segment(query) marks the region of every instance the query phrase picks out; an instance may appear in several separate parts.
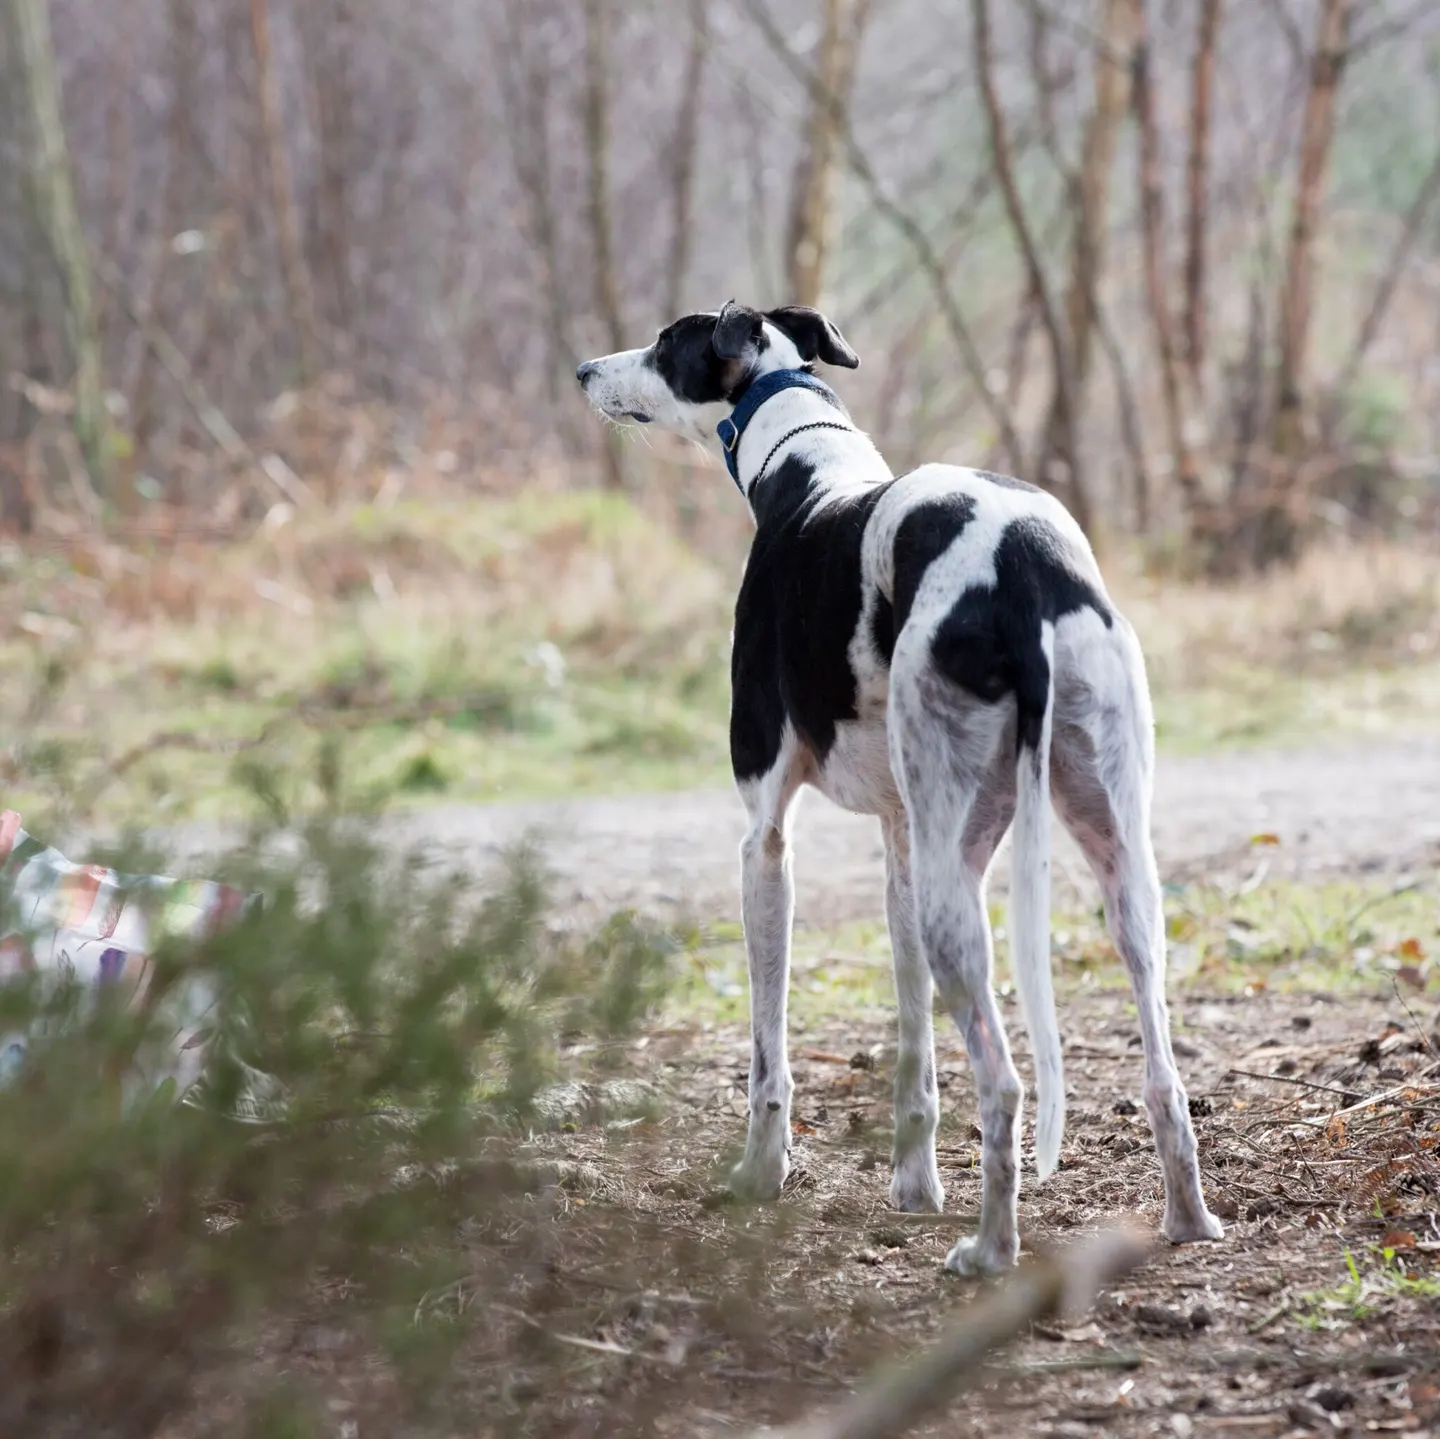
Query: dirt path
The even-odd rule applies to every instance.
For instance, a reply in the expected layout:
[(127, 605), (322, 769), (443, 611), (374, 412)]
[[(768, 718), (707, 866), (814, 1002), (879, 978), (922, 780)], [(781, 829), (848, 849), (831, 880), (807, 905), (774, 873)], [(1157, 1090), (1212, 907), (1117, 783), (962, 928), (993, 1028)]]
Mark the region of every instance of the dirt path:
[[(1022, 1381), (966, 1400), (917, 1434), (1018, 1439), (1162, 1439), (1384, 1432), (1440, 1437), (1440, 1310), (1436, 1288), (1440, 1063), (1407, 1014), (1390, 999), (1271, 993), (1206, 997), (1189, 992), (1176, 1005), (1207, 1194), (1228, 1228), (1224, 1244), (1165, 1247), (1082, 1321), (1039, 1326), (1004, 1358), (1034, 1366)], [(937, 1074), (943, 1098), (939, 1152), (947, 1215), (906, 1221), (887, 1211), (894, 1050), (890, 1016), (812, 1021), (791, 1045), (796, 1084), (791, 1176), (778, 1208), (752, 1215), (714, 1202), (715, 1177), (736, 1154), (744, 1131), (747, 1036), (741, 1024), (660, 1030), (630, 1052), (634, 1073), (666, 1094), (665, 1124), (632, 1137), (582, 1117), (546, 1142), (591, 1193), (561, 1252), (585, 1256), (583, 1279), (558, 1275), (546, 1300), (571, 1305), (547, 1317), (553, 1328), (653, 1351), (652, 1331), (683, 1338), (695, 1362), (663, 1403), (669, 1436), (734, 1435), (734, 1422), (784, 1419), (835, 1396), (887, 1355), (923, 1342), (975, 1292), (940, 1269), (945, 1252), (975, 1222), (980, 1192), (974, 1088), (959, 1038), (941, 1030)], [(1019, 1219), (1026, 1249), (1061, 1244), (1124, 1215), (1153, 1233), (1163, 1209), (1158, 1168), (1141, 1102), (1142, 1060), (1123, 991), (1069, 995), (1065, 1063), (1070, 1099), (1061, 1169), (1042, 1185), (1024, 1160)], [(655, 1375), (612, 1373), (612, 1388), (596, 1398), (572, 1399), (547, 1434), (624, 1433)], [(765, 1280), (744, 1273), (744, 1237), (764, 1232), (765, 1214), (778, 1214), (784, 1248), (756, 1252)], [(1016, 1003), (1005, 1000), (1006, 1024), (1028, 1069)], [(641, 1287), (656, 1295), (656, 1310), (637, 1315), (630, 1298)], [(740, 1291), (732, 1328), (707, 1320)], [(1327, 1123), (1332, 1112), (1374, 1094), (1382, 1101)], [(586, 1230), (609, 1221), (624, 1228), (624, 1242)], [(879, 1057), (860, 1069), (845, 1058), (857, 1051)]]
[[(1163, 873), (1168, 881), (1251, 873), (1264, 862), (1274, 876), (1314, 876), (1398, 871), (1440, 859), (1440, 737), (1381, 744), (1160, 759), (1153, 826)], [(406, 817), (399, 825), (406, 841), (432, 843), (467, 866), (482, 867), (528, 831), (538, 834), (561, 881), (560, 899), (583, 909), (627, 907), (705, 918), (732, 915), (737, 909), (737, 845), (743, 830), (743, 811), (733, 792), (721, 791), (488, 807), (444, 806)], [(797, 827), (797, 908), (799, 921), (817, 925), (881, 913), (883, 855), (876, 821), (841, 812), (816, 794), (803, 800)], [(1062, 887), (1088, 894), (1088, 878), (1076, 848), (1060, 835), (1055, 868)], [(1256, 848), (1250, 841), (1261, 832), (1278, 836), (1279, 846)], [(1006, 865), (1002, 859), (996, 884), (1003, 884)]]

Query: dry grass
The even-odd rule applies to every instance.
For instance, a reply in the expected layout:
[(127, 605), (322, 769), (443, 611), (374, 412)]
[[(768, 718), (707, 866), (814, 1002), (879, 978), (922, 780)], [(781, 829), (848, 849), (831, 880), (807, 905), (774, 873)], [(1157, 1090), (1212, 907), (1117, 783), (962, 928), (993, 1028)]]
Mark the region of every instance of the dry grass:
[[(240, 543), (185, 539), (145, 548), (84, 537), (50, 554), (12, 551), (0, 575), (5, 620), (0, 641), (12, 673), (34, 677), (6, 700), (10, 730), (26, 741), (9, 759), (12, 781), (75, 794), (106, 783), (106, 803), (125, 811), (168, 804), (176, 814), (237, 801), (225, 782), (226, 758), (265, 735), (268, 761), (297, 774), (314, 758), (314, 730), (342, 730), (351, 776), (367, 788), (488, 795), (668, 783), (679, 765), (722, 759), (728, 601), (719, 575), (670, 534), (622, 501), (593, 492), (348, 507), (271, 527)], [(44, 705), (24, 724), (23, 711), (47, 674), (55, 679)]]
[(1180, 749), (1307, 740), (1326, 734), (1429, 729), (1440, 714), (1440, 574), (1427, 543), (1340, 543), (1310, 551), (1295, 569), (1232, 583), (1201, 585), (1145, 577), (1136, 567), (1113, 566), (1113, 591), (1137, 627), (1146, 652), (1155, 697), (1161, 744)]
[(1152, 668), (1253, 664), (1285, 672), (1327, 673), (1355, 665), (1403, 665), (1440, 659), (1440, 571), (1430, 545), (1371, 541), (1339, 544), (1310, 550), (1295, 568), (1228, 584), (1195, 585), (1144, 579), (1129, 572), (1116, 577), (1115, 590), (1141, 632)]
[[(432, 475), (411, 499), (382, 485), (376, 500), (294, 516), (282, 512), (240, 540), (159, 525), (105, 539), (86, 530), (0, 551), (0, 649), (11, 675), (29, 676), (0, 700), (9, 733), (26, 736), (0, 760), (30, 809), (45, 796), (94, 797), (123, 813), (220, 813), (241, 802), (226, 775), (231, 758), (256, 746), (303, 791), (320, 731), (339, 733), (351, 778), (367, 792), (478, 798), (724, 783), (730, 609), (746, 538), (672, 492), (648, 492), (643, 507), (596, 491), (537, 490), (480, 498)], [(1231, 586), (1198, 586), (1149, 578), (1119, 555), (1108, 564), (1117, 598), (1135, 620), (1150, 658), (1162, 746), (1189, 749), (1313, 738), (1316, 733), (1424, 727), (1440, 712), (1440, 578), (1423, 548), (1376, 544), (1314, 551), (1296, 571)], [(45, 704), (24, 720), (35, 688), (50, 685)]]

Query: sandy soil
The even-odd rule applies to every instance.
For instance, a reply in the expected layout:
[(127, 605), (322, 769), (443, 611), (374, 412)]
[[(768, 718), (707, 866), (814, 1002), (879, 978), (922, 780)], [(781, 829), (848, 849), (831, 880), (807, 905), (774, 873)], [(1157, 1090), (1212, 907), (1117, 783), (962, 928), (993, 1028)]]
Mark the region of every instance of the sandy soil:
[[(948, 1247), (973, 1225), (980, 1198), (974, 1096), (962, 1049), (942, 1030), (938, 1071), (944, 1100), (939, 1150), (947, 1213), (935, 1218), (887, 1211), (892, 1025), (881, 1017), (798, 1027), (791, 1047), (797, 1083), (792, 1175), (778, 1204), (756, 1208), (726, 1202), (716, 1183), (743, 1140), (746, 1040), (741, 1026), (659, 1028), (608, 1053), (609, 1082), (576, 1085), (526, 1151), (533, 1192), (513, 1214), (479, 1191), (468, 1209), (473, 1271), (450, 1299), (480, 1317), (447, 1361), (444, 1395), (453, 1426), (406, 1427), (374, 1358), (347, 1350), (347, 1303), (337, 1299), (315, 1317), (315, 1339), (266, 1359), (272, 1369), (313, 1383), (334, 1411), (357, 1416), (360, 1434), (469, 1434), (534, 1439), (741, 1439), (841, 1400), (886, 1360), (914, 1352), (960, 1316), (979, 1288), (941, 1269)], [(990, 1439), (1169, 1438), (1391, 1433), (1440, 1436), (1440, 1060), (1395, 1002), (1263, 993), (1248, 997), (1183, 996), (1183, 1049), (1209, 1201), (1228, 1227), (1222, 1243), (1157, 1250), (1084, 1316), (1046, 1321), (996, 1356), (983, 1384), (914, 1434)], [(1041, 1187), (1026, 1153), (1021, 1192), (1022, 1254), (1060, 1247), (1122, 1217), (1154, 1234), (1163, 1206), (1157, 1161), (1140, 1105), (1141, 1061), (1124, 995), (1090, 991), (1064, 1004), (1070, 1113), (1060, 1170)], [(648, 1119), (607, 1110), (606, 1095), (643, 1088), (652, 1100)], [(590, 1073), (606, 1046), (580, 1039), (570, 1053), (576, 1075)]]

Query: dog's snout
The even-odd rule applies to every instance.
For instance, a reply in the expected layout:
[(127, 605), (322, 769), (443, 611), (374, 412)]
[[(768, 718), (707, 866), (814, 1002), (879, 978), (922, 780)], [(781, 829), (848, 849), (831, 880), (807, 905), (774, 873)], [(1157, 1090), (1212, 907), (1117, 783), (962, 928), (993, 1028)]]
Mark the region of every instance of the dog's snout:
[(600, 367), (598, 361), (591, 360), (583, 362), (577, 367), (576, 374), (577, 380), (583, 388)]

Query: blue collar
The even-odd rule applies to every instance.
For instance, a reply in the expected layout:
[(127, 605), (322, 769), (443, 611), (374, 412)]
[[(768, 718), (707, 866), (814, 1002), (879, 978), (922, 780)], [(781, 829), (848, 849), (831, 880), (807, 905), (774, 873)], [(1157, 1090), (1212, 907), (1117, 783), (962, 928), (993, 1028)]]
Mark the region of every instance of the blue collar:
[(801, 369), (788, 369), (769, 372), (755, 380), (741, 397), (731, 415), (718, 423), (717, 433), (722, 445), (729, 474), (739, 489), (738, 462), (738, 449), (746, 428), (764, 403), (786, 389), (804, 389), (819, 395), (845, 414), (845, 407), (833, 390), (809, 372)]

